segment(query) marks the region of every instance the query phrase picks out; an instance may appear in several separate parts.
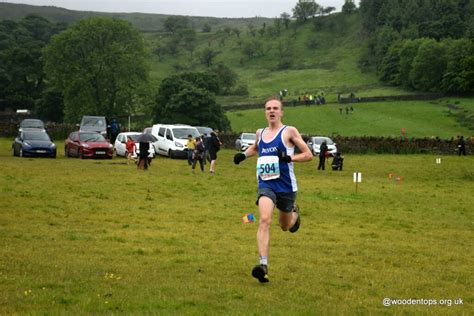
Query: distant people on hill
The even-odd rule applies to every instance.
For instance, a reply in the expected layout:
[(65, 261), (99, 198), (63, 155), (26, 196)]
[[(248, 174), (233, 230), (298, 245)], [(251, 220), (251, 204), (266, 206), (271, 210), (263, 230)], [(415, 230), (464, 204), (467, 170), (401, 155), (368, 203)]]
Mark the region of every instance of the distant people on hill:
[(342, 115), (343, 111), (343, 108), (341, 107), (339, 107), (340, 114)]
[(346, 105), (345, 110), (346, 114), (349, 114), (349, 109)]

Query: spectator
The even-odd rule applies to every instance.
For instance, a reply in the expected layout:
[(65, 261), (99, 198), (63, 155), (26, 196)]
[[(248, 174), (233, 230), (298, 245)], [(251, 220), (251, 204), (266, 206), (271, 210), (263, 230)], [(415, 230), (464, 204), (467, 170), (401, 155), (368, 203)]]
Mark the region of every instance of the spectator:
[(323, 141), (320, 147), (319, 160), (318, 170), (325, 170), (325, 167), (326, 153), (328, 150), (327, 142), (325, 141)]
[(465, 141), (463, 136), (461, 136), (458, 142), (458, 154), (459, 156), (464, 155), (465, 157), (466, 153), (465, 146)]
[(205, 151), (203, 143), (200, 137), (196, 137), (195, 142), (195, 147), (193, 152), (193, 156), (192, 171), (194, 172), (196, 164), (196, 162), (199, 162), (202, 173), (204, 170), (204, 165), (203, 161), (205, 160)]
[(209, 153), (211, 162), (210, 163), (210, 173), (213, 174), (215, 173), (215, 168), (217, 157), (217, 153), (220, 149), (221, 144), (222, 144), (217, 135), (217, 131), (213, 132), (211, 132), (211, 136), (209, 142)]
[(139, 144), (139, 151), (140, 151), (139, 155), (138, 166), (137, 164), (138, 169), (142, 169), (147, 170), (148, 168), (149, 162), (148, 158), (150, 145), (149, 142), (145, 141), (140, 141)]
[(134, 141), (133, 141), (131, 137), (127, 137), (126, 147), (127, 155), (127, 164), (130, 164), (131, 158), (133, 154), (136, 150), (136, 145)]
[(112, 120), (110, 126), (110, 135), (111, 143), (113, 144), (115, 141), (117, 137), (120, 132), (120, 125), (115, 118), (113, 119)]
[(204, 150), (204, 157), (203, 162), (205, 166), (206, 162), (207, 161), (211, 162), (210, 161), (209, 151), (209, 147), (210, 135), (209, 137), (206, 133), (202, 135), (201, 138), (205, 152)]
[(193, 154), (195, 147), (195, 143), (197, 142), (193, 139), (192, 135), (188, 135), (187, 148), (187, 155), (188, 165), (191, 166), (193, 162)]

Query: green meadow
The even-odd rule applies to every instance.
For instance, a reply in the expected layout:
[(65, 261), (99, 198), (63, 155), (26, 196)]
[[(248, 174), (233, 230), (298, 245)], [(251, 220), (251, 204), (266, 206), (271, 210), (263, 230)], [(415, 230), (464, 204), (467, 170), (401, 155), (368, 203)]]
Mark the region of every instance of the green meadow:
[[(449, 139), (458, 135), (470, 136), (474, 132), (466, 126), (461, 125), (456, 118), (456, 114), (466, 111), (474, 113), (474, 99), (462, 98), (450, 99), (446, 98), (432, 101), (397, 101), (358, 103), (353, 104), (354, 112), (346, 114), (345, 107), (351, 105), (334, 103), (321, 106), (285, 106), (285, 124), (297, 126), (301, 133), (313, 135), (328, 135), (337, 134), (347, 136), (390, 136), (395, 137), (401, 135), (401, 129), (405, 128), (407, 137), (439, 137), (443, 139)], [(262, 109), (226, 112), (234, 131), (254, 132), (266, 124), (262, 104)], [(459, 109), (450, 109), (447, 104), (455, 104)]]
[[(202, 315), (231, 314), (273, 315), (370, 314), (470, 314), (474, 312), (473, 279), (474, 253), (473, 249), (474, 157), (442, 156), (440, 165), (435, 163), (436, 155), (346, 155), (344, 171), (316, 171), (316, 161), (295, 165), (299, 185), (298, 202), (302, 211), (302, 226), (296, 234), (280, 231), (276, 215), (272, 224), (269, 266), (270, 283), (261, 285), (249, 275), (258, 260), (255, 237), (258, 223), (244, 224), (241, 219), (246, 213), (258, 214), (255, 204), (255, 159), (251, 158), (236, 167), (232, 162), (233, 150), (219, 151), (216, 176), (198, 171), (193, 174), (185, 161), (158, 157), (147, 172), (126, 164), (126, 159), (100, 160), (83, 160), (64, 157), (60, 149), (57, 159), (20, 158), (10, 155), (11, 139), (0, 139), (0, 314), (183, 314)], [(383, 306), (383, 298), (398, 299), (438, 300), (436, 305), (415, 304)], [(352, 179), (354, 171), (362, 172), (362, 181), (356, 189)]]

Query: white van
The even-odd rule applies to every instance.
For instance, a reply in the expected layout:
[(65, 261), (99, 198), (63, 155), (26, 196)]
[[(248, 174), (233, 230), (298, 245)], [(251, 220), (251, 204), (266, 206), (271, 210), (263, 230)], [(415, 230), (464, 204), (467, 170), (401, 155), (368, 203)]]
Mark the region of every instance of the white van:
[(187, 146), (186, 146), (189, 134), (194, 138), (200, 136), (199, 131), (194, 127), (187, 125), (182, 125), (156, 124), (153, 125), (151, 134), (158, 139), (155, 145), (156, 153), (162, 155), (167, 156), (171, 158), (187, 158)]

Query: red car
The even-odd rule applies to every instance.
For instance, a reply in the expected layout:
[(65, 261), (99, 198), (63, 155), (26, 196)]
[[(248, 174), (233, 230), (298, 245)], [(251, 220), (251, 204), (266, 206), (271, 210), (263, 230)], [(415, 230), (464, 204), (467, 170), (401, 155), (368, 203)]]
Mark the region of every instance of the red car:
[(101, 134), (94, 132), (76, 132), (71, 133), (65, 141), (65, 157), (71, 157), (73, 156), (83, 158), (89, 157), (92, 158), (105, 158), (112, 159), (113, 155), (113, 147)]

